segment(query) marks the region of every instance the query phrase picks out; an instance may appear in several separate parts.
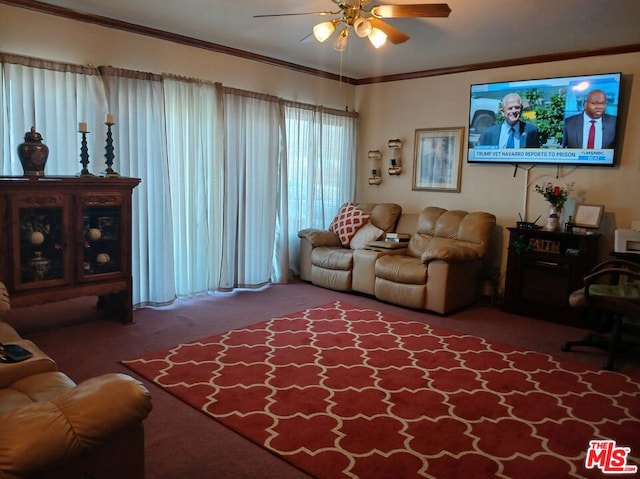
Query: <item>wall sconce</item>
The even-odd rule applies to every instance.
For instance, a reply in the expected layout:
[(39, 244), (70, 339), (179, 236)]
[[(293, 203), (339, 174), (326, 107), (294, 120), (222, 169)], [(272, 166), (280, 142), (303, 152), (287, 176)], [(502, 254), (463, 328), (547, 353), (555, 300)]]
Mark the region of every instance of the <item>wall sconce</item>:
[[(394, 176), (400, 175), (402, 171), (402, 168), (400, 164), (400, 159), (399, 154), (394, 152), (393, 156), (390, 160), (391, 165), (388, 171), (389, 175)], [(399, 139), (392, 139), (388, 141), (388, 147), (394, 150), (398, 150), (402, 148), (402, 141)]]
[(368, 157), (372, 164), (371, 175), (368, 181), (369, 185), (379, 185), (381, 182), (381, 177), (377, 165), (378, 161), (382, 158), (382, 153), (378, 150), (370, 150), (368, 153)]
[(377, 169), (372, 169), (371, 171), (371, 175), (368, 180), (369, 185), (380, 185), (381, 182), (381, 178)]

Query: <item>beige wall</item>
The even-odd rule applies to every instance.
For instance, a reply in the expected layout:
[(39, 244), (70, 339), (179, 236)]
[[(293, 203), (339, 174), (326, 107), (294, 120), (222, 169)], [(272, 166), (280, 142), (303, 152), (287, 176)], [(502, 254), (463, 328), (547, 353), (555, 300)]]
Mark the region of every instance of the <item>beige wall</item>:
[[(575, 195), (581, 201), (605, 204), (604, 237), (601, 246), (601, 257), (613, 249), (613, 231), (617, 228), (629, 228), (632, 219), (640, 219), (640, 103), (640, 88), (632, 86), (633, 77), (640, 77), (640, 53), (636, 53), (498, 69), (356, 87), (276, 67), (151, 38), (56, 17), (0, 4), (0, 51), (80, 64), (104, 65), (156, 73), (164, 72), (224, 83), (228, 86), (271, 94), (287, 99), (342, 109), (346, 107), (360, 111), (360, 131), (357, 188), (357, 201), (398, 202), (409, 212), (417, 212), (427, 205), (494, 212), (502, 229), (515, 225), (519, 213), (534, 219), (548, 211), (541, 196), (533, 192), (533, 184), (549, 181), (564, 184), (575, 181)], [(467, 165), (463, 158), (461, 193), (411, 191), (415, 129), (460, 126), (467, 125), (469, 85), (475, 83), (614, 71), (621, 71), (624, 76), (623, 113), (624, 141), (618, 165), (614, 168), (561, 168), (556, 181), (556, 167), (537, 166), (528, 172), (520, 168), (514, 178), (513, 166)], [(386, 172), (390, 151), (385, 147), (390, 138), (401, 138), (405, 145), (401, 152), (404, 171), (400, 177), (390, 177)], [(369, 186), (367, 181), (371, 166), (365, 155), (371, 148), (383, 151), (383, 183), (378, 186)], [(507, 241), (504, 235), (502, 255), (504, 259)]]
[[(495, 214), (503, 231), (503, 270), (508, 238), (506, 227), (515, 226), (519, 213), (533, 221), (538, 215), (545, 216), (549, 208), (541, 196), (535, 192), (533, 185), (550, 181), (562, 185), (575, 181), (575, 201), (606, 205), (602, 229), (605, 234), (600, 244), (600, 255), (604, 258), (613, 248), (614, 229), (629, 228), (632, 219), (640, 219), (640, 134), (640, 89), (631, 83), (640, 76), (640, 53), (629, 54), (505, 68), (419, 79), (361, 86), (356, 90), (356, 108), (360, 114), (360, 127), (357, 194), (360, 201), (386, 201), (400, 203), (406, 211), (417, 212), (427, 205), (437, 205), (448, 209), (485, 210)], [(514, 167), (505, 165), (466, 165), (466, 150), (463, 152), (460, 193), (444, 192), (412, 191), (415, 129), (462, 126), (467, 127), (469, 110), (469, 87), (473, 83), (619, 71), (623, 73), (623, 88), (621, 121), (624, 131), (624, 141), (615, 168), (588, 168), (562, 167), (556, 180), (557, 169), (553, 166), (537, 166), (529, 171), (520, 168), (514, 178)], [(387, 175), (388, 160), (393, 154), (387, 147), (387, 140), (399, 137), (403, 142), (402, 158), (403, 174), (396, 177)], [(367, 185), (371, 163), (367, 158), (367, 150), (379, 149), (384, 154), (382, 182), (379, 186)]]

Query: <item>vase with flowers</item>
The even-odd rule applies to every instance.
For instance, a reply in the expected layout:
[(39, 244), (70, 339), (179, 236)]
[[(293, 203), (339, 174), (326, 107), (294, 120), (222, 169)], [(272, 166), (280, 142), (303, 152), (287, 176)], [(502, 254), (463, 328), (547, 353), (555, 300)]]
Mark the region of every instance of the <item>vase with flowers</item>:
[(540, 193), (549, 204), (550, 206), (549, 212), (545, 229), (551, 231), (557, 231), (563, 223), (562, 221), (563, 209), (571, 191), (573, 190), (574, 183), (570, 183), (563, 187), (548, 182), (544, 185), (535, 185), (536, 192)]

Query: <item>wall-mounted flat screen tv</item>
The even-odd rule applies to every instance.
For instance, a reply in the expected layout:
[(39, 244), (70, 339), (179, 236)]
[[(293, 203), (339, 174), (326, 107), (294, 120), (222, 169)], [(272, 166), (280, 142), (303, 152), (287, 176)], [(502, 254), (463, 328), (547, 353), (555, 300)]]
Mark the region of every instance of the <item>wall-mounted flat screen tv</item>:
[(618, 120), (619, 114), (621, 73), (610, 73), (471, 85), (468, 137), (468, 163), (487, 163), (614, 166), (619, 129)]

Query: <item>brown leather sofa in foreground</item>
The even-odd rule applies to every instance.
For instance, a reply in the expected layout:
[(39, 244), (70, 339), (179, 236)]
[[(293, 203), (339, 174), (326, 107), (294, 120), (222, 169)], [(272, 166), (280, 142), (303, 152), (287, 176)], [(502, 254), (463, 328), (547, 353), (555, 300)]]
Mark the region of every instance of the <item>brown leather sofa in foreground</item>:
[(21, 338), (11, 326), (2, 320), (9, 307), (9, 300), (4, 286), (0, 281), (0, 341), (4, 344), (18, 344), (33, 353), (33, 357), (20, 362), (0, 364), (0, 479), (28, 478), (33, 479), (140, 479), (144, 478), (144, 442), (143, 421), (152, 410), (150, 393), (140, 382), (125, 374), (107, 374), (87, 380), (77, 385), (67, 376), (57, 370), (56, 363), (30, 341)]

